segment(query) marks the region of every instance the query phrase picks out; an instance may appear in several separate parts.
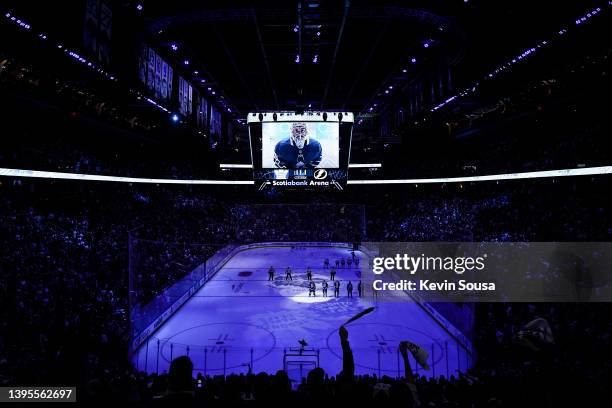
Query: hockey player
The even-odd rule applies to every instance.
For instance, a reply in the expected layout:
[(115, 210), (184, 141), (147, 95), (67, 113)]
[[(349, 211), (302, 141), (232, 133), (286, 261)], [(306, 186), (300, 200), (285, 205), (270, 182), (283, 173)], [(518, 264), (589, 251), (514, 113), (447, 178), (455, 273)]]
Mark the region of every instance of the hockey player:
[(272, 267), (271, 265), (268, 271), (268, 275), (269, 275), (268, 281), (272, 281), (274, 280), (274, 276), (275, 272), (273, 265)]
[(329, 267), (329, 258), (325, 258), (324, 263), (324, 269), (328, 269)]
[(345, 266), (345, 260), (343, 257), (340, 261), (341, 267), (344, 268)]
[(333, 281), (335, 280), (336, 273), (336, 269), (334, 268), (332, 268), (330, 272), (330, 280)]
[(337, 269), (340, 267), (340, 262), (337, 258), (335, 261), (336, 270)]
[(347, 285), (347, 296), (350, 298), (352, 298), (353, 286), (350, 280), (349, 283)]
[(358, 296), (361, 297), (362, 297), (362, 284), (361, 279), (358, 283), (357, 289), (358, 291)]
[(350, 268), (351, 268), (352, 263), (352, 259), (350, 258), (348, 258), (346, 262), (347, 262), (347, 267)]
[(290, 169), (314, 169), (321, 162), (323, 153), (321, 144), (316, 140), (309, 137), (306, 123), (297, 122), (292, 124), (291, 129), (291, 135), (287, 138), (280, 141), (276, 144), (274, 151), (274, 160), (276, 167)]
[(359, 263), (360, 261), (358, 257), (355, 257), (354, 259), (355, 267), (357, 268), (359, 267)]
[(285, 280), (291, 280), (292, 282), (292, 272), (290, 267), (287, 267), (286, 272)]
[(312, 280), (309, 285), (309, 298), (312, 295), (314, 297), (316, 296), (315, 291), (316, 291), (316, 287), (314, 282)]
[(326, 281), (323, 281), (322, 283), (322, 287), (323, 297), (327, 297), (327, 292), (329, 285)]
[(336, 298), (339, 297), (340, 289), (340, 281), (335, 281), (334, 284), (334, 295)]
[(310, 266), (308, 266), (307, 269), (307, 274), (306, 272), (307, 279), (308, 281), (312, 281), (312, 271)]

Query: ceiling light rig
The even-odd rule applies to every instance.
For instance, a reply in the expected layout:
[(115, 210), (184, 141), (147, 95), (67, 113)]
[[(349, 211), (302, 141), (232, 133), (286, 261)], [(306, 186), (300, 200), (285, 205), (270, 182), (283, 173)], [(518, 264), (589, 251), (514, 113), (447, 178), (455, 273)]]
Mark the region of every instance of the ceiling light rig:
[[(97, 64), (97, 63), (90, 61), (76, 52), (70, 49), (60, 42), (56, 42), (55, 46), (58, 50), (62, 50), (66, 55), (70, 57), (109, 80), (117, 82), (118, 78), (110, 73), (102, 67)], [(25, 21), (13, 15), (8, 11), (5, 15), (6, 19), (23, 29), (27, 31), (34, 32), (34, 31), (31, 25)], [(44, 41), (48, 40), (48, 36), (42, 32), (37, 34), (37, 38), (38, 38)]]
[[(210, 86), (206, 87), (210, 100), (216, 102), (220, 110), (232, 113), (232, 117), (235, 122), (239, 124), (239, 120), (234, 115), (239, 112), (235, 107), (231, 107), (222, 99), (225, 99), (221, 92), (216, 91)], [(202, 86), (208, 83), (207, 79), (200, 76), (203, 71), (200, 69), (196, 69), (195, 63), (190, 58), (178, 57), (179, 63), (186, 67), (192, 67), (193, 71), (191, 71), (192, 77), (191, 76), (192, 85), (198, 85)], [(177, 41), (170, 43), (171, 50), (176, 53), (179, 49), (179, 44)]]
[[(400, 80), (404, 81), (409, 80), (408, 71), (410, 67), (407, 65), (401, 69), (401, 75), (399, 75)], [(393, 92), (391, 92), (394, 88), (394, 84), (392, 84), (387, 86), (383, 91), (378, 92), (378, 96), (388, 96)], [(368, 113), (373, 113), (378, 104), (375, 104), (366, 109)], [(417, 58), (413, 56), (408, 59), (413, 66), (417, 64)], [(427, 40), (430, 41), (432, 40)]]
[[(491, 80), (502, 74), (511, 70), (514, 65), (530, 57), (542, 48), (547, 46), (556, 39), (565, 35), (572, 27), (565, 27), (553, 33), (551, 40), (543, 40), (531, 47), (526, 49), (519, 54), (509, 59), (497, 67), (492, 71), (483, 76), (483, 80)], [(481, 82), (477, 80), (470, 86), (464, 89), (457, 94), (450, 96), (430, 109), (430, 113), (435, 112), (449, 104), (465, 96), (475, 93), (480, 86)], [(598, 7), (591, 10), (573, 21), (575, 27), (584, 24), (604, 10), (600, 7)], [(417, 64), (417, 59), (413, 56), (410, 60), (412, 64)], [(423, 47), (428, 48), (425, 44), (431, 45), (431, 42), (424, 42)], [(369, 114), (374, 111), (371, 106), (368, 110)], [(612, 0), (607, 4), (612, 7)], [(389, 93), (385, 92), (386, 96)], [(404, 70), (401, 71), (405, 74)]]
[[(548, 40), (543, 40), (532, 47), (526, 49), (519, 54), (509, 59), (504, 63), (500, 65), (492, 71), (484, 75), (483, 79), (488, 80), (492, 79), (503, 73), (507, 72), (516, 64), (530, 57), (542, 48), (548, 46), (555, 39), (564, 36), (570, 28), (566, 27), (555, 32), (552, 39)], [(430, 109), (430, 112), (434, 112), (454, 101), (460, 98), (476, 92), (480, 85), (480, 81), (477, 80), (470, 86), (464, 89), (456, 95), (452, 95)], [(600, 6), (591, 10), (573, 21), (575, 26), (581, 25), (586, 23), (592, 18), (604, 11)], [(394, 85), (388, 85), (380, 96), (389, 96)], [(376, 103), (366, 109), (366, 113), (373, 113), (377, 107)], [(432, 40), (426, 40), (423, 44), (423, 48), (429, 48), (432, 44)], [(414, 56), (409, 58), (412, 65), (418, 64), (417, 58)], [(406, 66), (400, 71), (404, 74), (408, 74), (408, 68)], [(612, 0), (607, 4), (612, 7)], [(407, 77), (404, 75), (403, 78)]]
[[(485, 80), (494, 78), (503, 73), (510, 71), (513, 66), (521, 61), (530, 57), (542, 48), (548, 46), (551, 42), (567, 33), (570, 28), (566, 27), (554, 32), (552, 40), (543, 40), (532, 47), (526, 49), (521, 53), (509, 59), (487, 74), (483, 77)], [(434, 112), (438, 110), (461, 97), (464, 97), (475, 92), (481, 83), (476, 80), (471, 86), (448, 98), (431, 108), (429, 112)], [(602, 7), (598, 7), (593, 9), (574, 21), (574, 25), (580, 25), (585, 23), (592, 18), (602, 12)], [(607, 4), (612, 7), (612, 1)]]

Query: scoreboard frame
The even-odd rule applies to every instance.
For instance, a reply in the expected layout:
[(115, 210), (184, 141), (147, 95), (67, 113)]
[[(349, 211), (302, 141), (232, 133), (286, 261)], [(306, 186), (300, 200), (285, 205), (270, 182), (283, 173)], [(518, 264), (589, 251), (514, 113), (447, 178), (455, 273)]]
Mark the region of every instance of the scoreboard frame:
[[(305, 189), (322, 189), (329, 188), (341, 190), (345, 188), (348, 177), (348, 164), (350, 160), (350, 154), (352, 139), (352, 130), (354, 122), (354, 116), (352, 112), (330, 111), (309, 111), (305, 112), (283, 111), (263, 111), (259, 112), (250, 112), (247, 117), (254, 183), (261, 190), (277, 187), (282, 188)], [(295, 122), (338, 123), (338, 168), (317, 167), (312, 169), (263, 168), (263, 141), (262, 128), (264, 123), (284, 123), (290, 123)]]

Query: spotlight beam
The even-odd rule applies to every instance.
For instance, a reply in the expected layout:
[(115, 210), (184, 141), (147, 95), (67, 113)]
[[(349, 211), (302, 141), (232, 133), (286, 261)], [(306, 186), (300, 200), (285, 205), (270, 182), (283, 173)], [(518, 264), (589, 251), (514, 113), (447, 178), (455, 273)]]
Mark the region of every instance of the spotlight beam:
[(239, 81), (253, 105), (257, 109), (259, 109), (257, 102), (252, 92), (250, 87), (245, 79), (243, 74), (236, 62), (236, 60), (233, 54), (229, 49), (227, 45), (216, 24), (212, 24), (214, 34), (221, 45), (227, 58), (235, 73)]
[(336, 63), (337, 57), (342, 39), (345, 26), (347, 19), (350, 6), (350, 0), (345, 0), (344, 7), (344, 11), (335, 47), (333, 56), (331, 61), (330, 70), (324, 93), (321, 104), (321, 108), (324, 108), (329, 91), (332, 81)]
[(357, 86), (362, 83), (362, 79), (369, 65), (372, 58), (377, 50), (379, 45), (385, 34), (390, 26), (390, 24), (383, 24), (382, 28), (379, 32), (377, 37), (374, 43), (362, 65), (351, 87), (348, 92), (344, 102), (342, 105), (342, 109), (344, 110), (351, 99), (354, 92)]
[(275, 104), (277, 109), (281, 109), (278, 101), (278, 97), (276, 89), (271, 72), (270, 66), (264, 43), (263, 42), (256, 11), (256, 10), (253, 6), (252, 11), (253, 22), (255, 26), (258, 42), (264, 63), (268, 80), (273, 96)]

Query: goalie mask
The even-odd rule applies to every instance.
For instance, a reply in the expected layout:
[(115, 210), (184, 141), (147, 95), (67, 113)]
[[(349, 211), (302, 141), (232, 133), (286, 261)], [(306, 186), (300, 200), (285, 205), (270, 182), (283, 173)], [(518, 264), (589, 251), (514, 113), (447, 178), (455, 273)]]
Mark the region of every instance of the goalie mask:
[(291, 143), (299, 149), (303, 149), (308, 142), (309, 138), (308, 134), (308, 130), (305, 123), (293, 123), (291, 127)]

